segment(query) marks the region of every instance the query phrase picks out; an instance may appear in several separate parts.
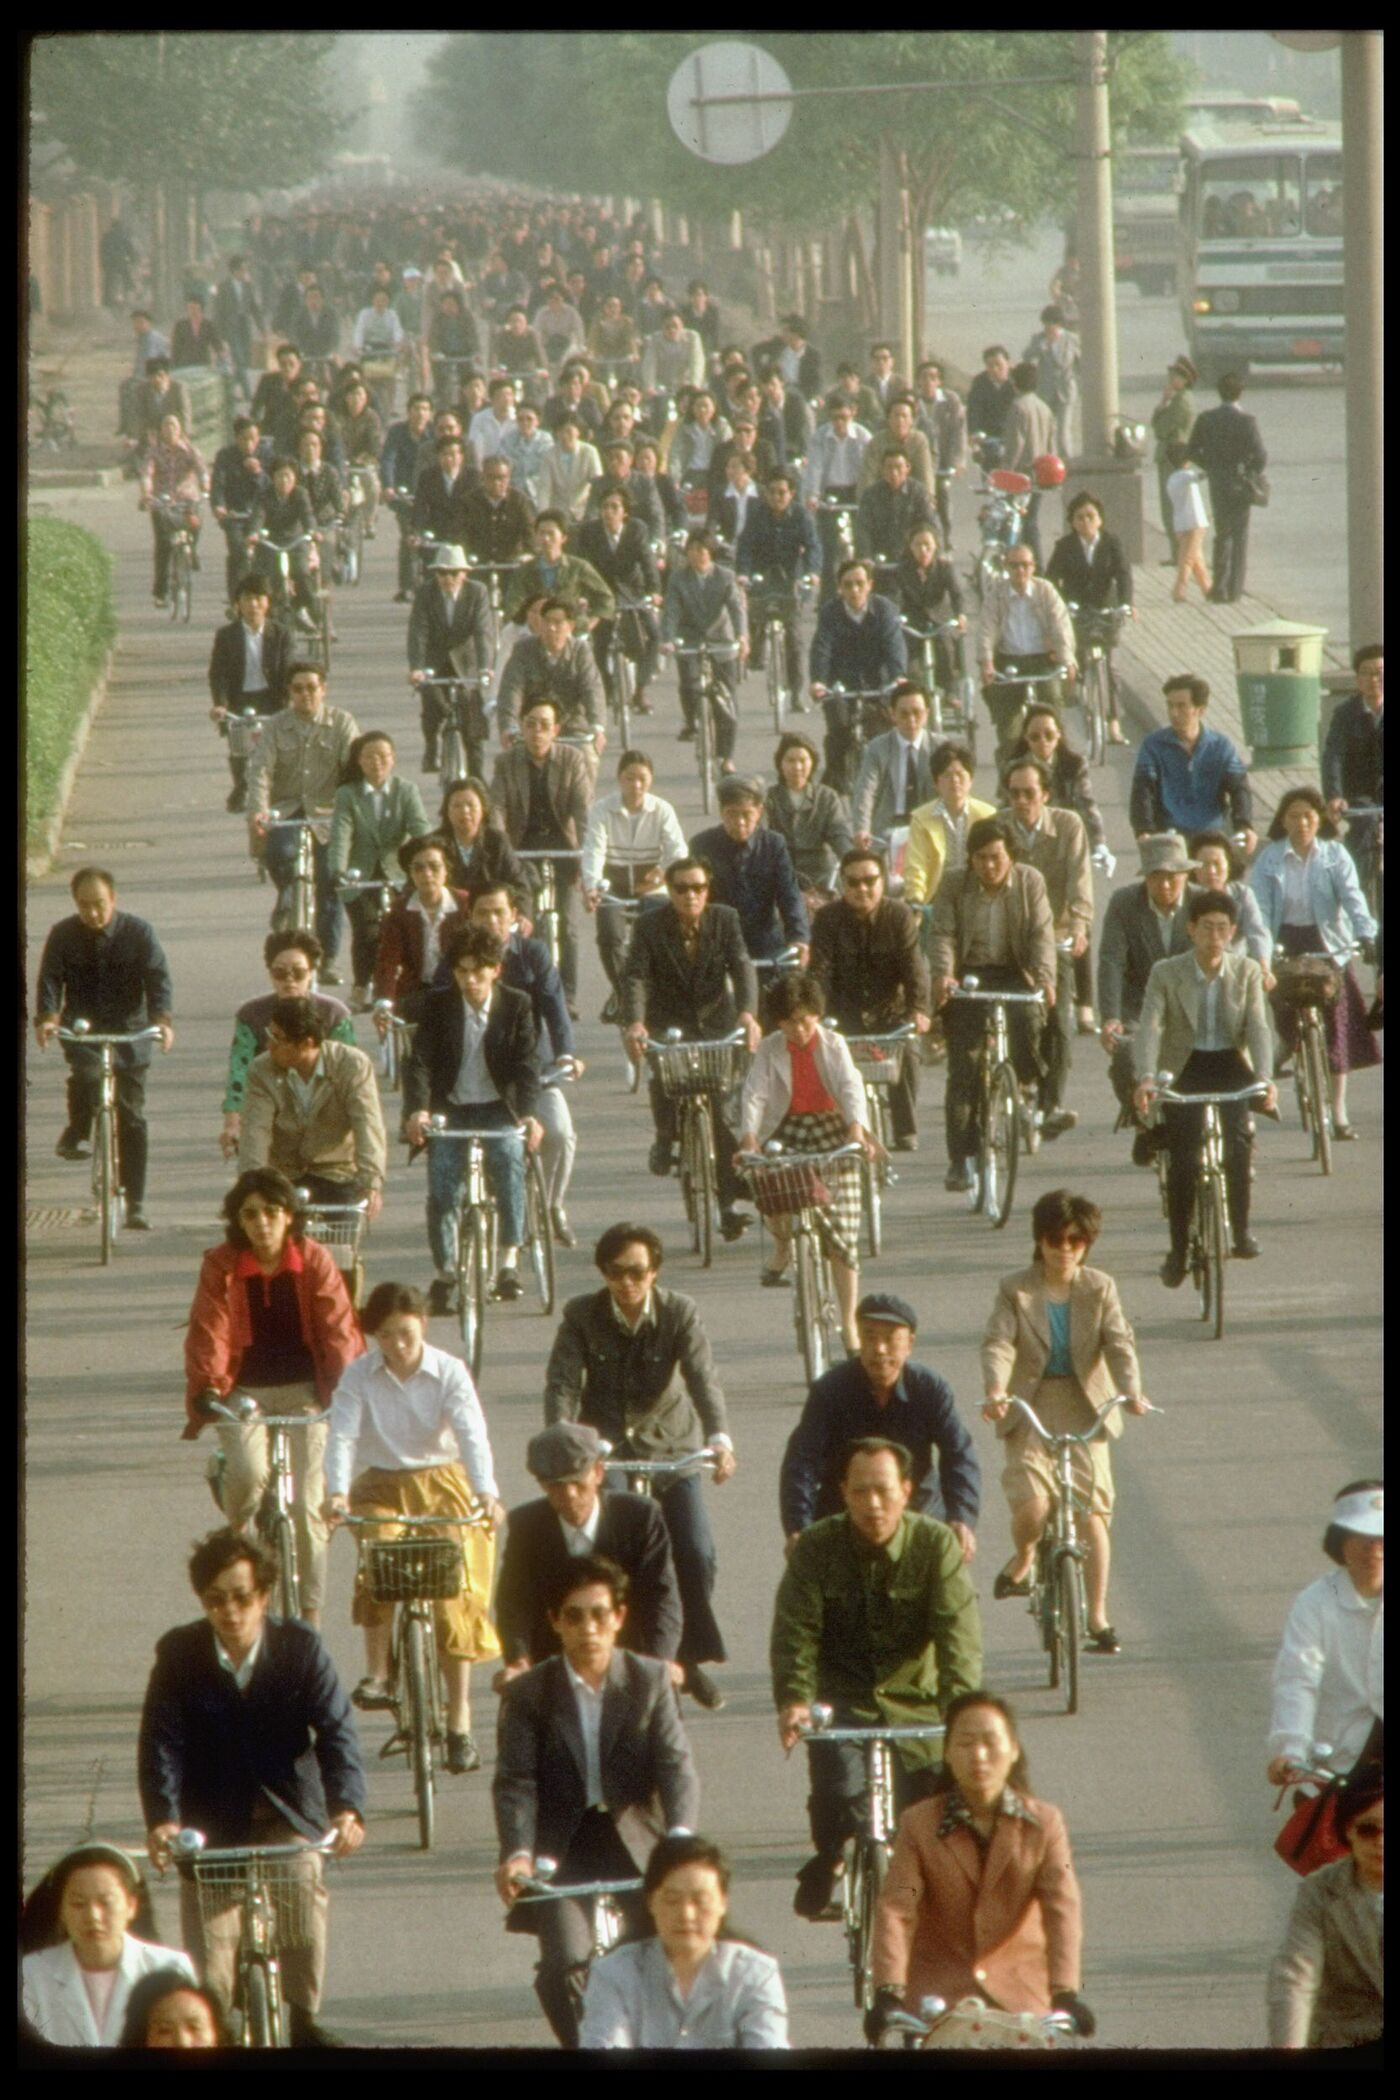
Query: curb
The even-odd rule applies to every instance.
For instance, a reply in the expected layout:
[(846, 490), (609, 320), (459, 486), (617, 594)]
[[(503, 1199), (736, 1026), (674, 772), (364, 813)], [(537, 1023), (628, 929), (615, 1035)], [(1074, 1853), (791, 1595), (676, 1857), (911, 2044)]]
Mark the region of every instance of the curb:
[(119, 486), (124, 472), (121, 467), (85, 468), (31, 468), (27, 476), (28, 486), (43, 488), (103, 488)]
[(34, 839), (27, 843), (25, 870), (28, 881), (38, 879), (48, 872), (57, 848), (78, 770), (90, 732), (105, 699), (118, 645), (114, 643), (102, 665), (85, 709), (79, 719), (69, 753), (58, 781), (55, 807)]

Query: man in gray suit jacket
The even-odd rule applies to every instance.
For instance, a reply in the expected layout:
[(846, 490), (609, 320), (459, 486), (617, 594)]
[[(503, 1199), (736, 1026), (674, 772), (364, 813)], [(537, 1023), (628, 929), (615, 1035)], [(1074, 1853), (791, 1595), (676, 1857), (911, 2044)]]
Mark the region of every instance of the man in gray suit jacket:
[[(1133, 1106), (1134, 1080), (1131, 1037), (1141, 1015), (1148, 979), (1157, 961), (1186, 952), (1190, 945), (1187, 930), (1186, 899), (1189, 877), (1195, 866), (1179, 833), (1169, 832), (1145, 835), (1140, 842), (1142, 881), (1116, 891), (1110, 897), (1101, 931), (1097, 983), (1102, 1045), (1110, 1057), (1109, 1079), (1123, 1111), (1137, 1120)], [(1139, 1126), (1132, 1153), (1136, 1164), (1149, 1166), (1155, 1148), (1149, 1134)]]
[(886, 837), (895, 825), (906, 824), (913, 809), (932, 799), (936, 792), (932, 772), (932, 758), (938, 742), (928, 731), (929, 710), (927, 697), (917, 683), (906, 679), (894, 688), (889, 704), (890, 729), (869, 741), (862, 754), (851, 800), (853, 836), (858, 844), (868, 845), (874, 837)]
[[(1275, 1112), (1277, 1095), (1272, 1083), (1273, 1043), (1261, 965), (1246, 956), (1229, 953), (1239, 914), (1230, 894), (1203, 890), (1193, 896), (1187, 910), (1191, 952), (1155, 963), (1149, 977), (1134, 1052), (1137, 1109), (1144, 1114), (1152, 1102), (1159, 1066), (1174, 1074), (1173, 1091), (1188, 1093), (1234, 1092), (1259, 1081), (1268, 1088), (1260, 1103), (1267, 1114)], [(1160, 1274), (1168, 1288), (1176, 1288), (1184, 1278), (1199, 1144), (1204, 1121), (1202, 1110), (1168, 1105), (1163, 1110), (1169, 1159), (1168, 1200), (1171, 1247)], [(1253, 1120), (1246, 1102), (1220, 1106), (1233, 1254), (1238, 1258), (1254, 1258), (1262, 1249), (1248, 1229)]]
[[(501, 1856), (495, 1883), (511, 1914), (507, 1930), (538, 1933), (541, 1950), (535, 1990), (554, 2033), (564, 2048), (578, 2047), (578, 2019), (591, 1949), (590, 1905), (570, 1901), (530, 1902), (518, 1909), (521, 1886), (541, 1857), (554, 1858), (560, 1887), (598, 1879), (633, 1879), (641, 1873), (656, 1839), (674, 1829), (694, 1830), (699, 1814), (699, 1784), (667, 1666), (616, 1647), (626, 1615), (629, 1582), (620, 1567), (590, 1554), (572, 1560), (556, 1579), (549, 1617), (563, 1651), (510, 1682), (501, 1701), (493, 1798)], [(623, 1902), (631, 1924), (640, 1924), (645, 1914), (635, 1898)]]

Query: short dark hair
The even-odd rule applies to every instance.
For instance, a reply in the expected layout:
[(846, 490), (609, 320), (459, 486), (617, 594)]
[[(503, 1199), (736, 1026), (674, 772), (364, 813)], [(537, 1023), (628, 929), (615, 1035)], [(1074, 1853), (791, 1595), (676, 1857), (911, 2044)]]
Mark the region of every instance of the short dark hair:
[[(527, 693), (522, 696), (520, 704), (520, 719), (522, 724), (528, 715), (543, 708), (551, 709), (557, 724), (562, 722), (562, 712), (560, 702), (550, 693)], [(540, 604), (541, 614), (551, 606), (558, 605), (558, 600), (543, 600)]]
[(686, 536), (685, 547), (687, 551), (693, 546), (701, 546), (713, 556), (716, 550), (716, 543), (712, 534), (704, 528), (697, 528), (689, 531)]
[(89, 864), (76, 870), (70, 880), (70, 893), (75, 901), (82, 886), (91, 881), (100, 881), (114, 897), (116, 893), (116, 886), (113, 874), (105, 868)]
[[(910, 464), (909, 453), (902, 447), (888, 447), (881, 456), (879, 464), (881, 469), (892, 459), (902, 460), (906, 465)], [(891, 408), (900, 404), (890, 403)]]
[[(991, 1708), (1001, 1715), (1018, 1747), (1018, 1755), (1008, 1775), (1008, 1784), (1024, 1794), (1030, 1789), (1030, 1774), (1022, 1743), (1022, 1736), (1013, 1709), (1003, 1697), (986, 1690), (976, 1690), (959, 1694), (949, 1701), (943, 1709), (945, 1744), (957, 1719), (966, 1711), (980, 1706)], [(936, 1794), (951, 1791), (956, 1783), (946, 1761), (946, 1754), (945, 1761), (938, 1771), (934, 1789)]]
[(292, 930), (284, 933), (272, 932), (265, 937), (263, 945), (263, 959), (266, 967), (270, 967), (276, 956), (290, 949), (302, 952), (313, 970), (318, 967), (323, 958), (324, 951), (321, 942), (314, 934), (305, 930)]
[(874, 1436), (855, 1438), (847, 1443), (840, 1455), (838, 1481), (844, 1485), (852, 1464), (857, 1457), (879, 1455), (887, 1451), (894, 1457), (901, 1481), (913, 1481), (913, 1466), (911, 1454), (905, 1446), (891, 1439)]
[(550, 508), (539, 511), (533, 521), (532, 530), (546, 524), (555, 525), (567, 537), (569, 530), (569, 521), (560, 510)]
[(305, 996), (277, 998), (269, 1012), (265, 1026), (269, 1030), (275, 1025), (284, 1041), (297, 1044), (311, 1039), (322, 1045), (328, 1032), (322, 1014), (313, 1000)]
[(1376, 660), (1383, 660), (1384, 651), (1382, 642), (1374, 642), (1364, 645), (1356, 650), (1352, 659), (1352, 669), (1358, 672), (1365, 663)]
[(1012, 367), (1010, 378), (1017, 394), (1025, 394), (1035, 391), (1038, 383), (1038, 370), (1036, 365), (1029, 361), (1022, 361)]
[(658, 1234), (649, 1226), (620, 1222), (606, 1229), (595, 1244), (593, 1261), (601, 1272), (629, 1245), (640, 1244), (646, 1248), (653, 1269), (660, 1270), (664, 1257), (663, 1244)]
[(806, 1013), (821, 1018), (825, 1011), (827, 1002), (821, 981), (807, 969), (778, 975), (768, 995), (768, 1014), (774, 1022), (793, 1019), (798, 1014)]
[(1029, 769), (1034, 771), (1044, 793), (1048, 796), (1051, 789), (1051, 779), (1049, 768), (1036, 756), (1028, 752), (1020, 755), (1013, 753), (1008, 759), (1002, 771), (1002, 784), (1008, 793), (1012, 774)]
[(460, 963), (473, 967), (499, 967), (504, 960), (504, 945), (495, 934), (482, 927), (469, 926), (449, 935), (443, 946), (443, 958), (449, 969), (455, 970)]
[(326, 668), (319, 662), (303, 658), (293, 660), (287, 665), (284, 677), (284, 686), (288, 691), (295, 677), (311, 674), (315, 676), (323, 688), (327, 682)]
[(434, 449), (437, 454), (441, 455), (448, 449), (452, 447), (464, 447), (464, 438), (460, 433), (446, 432), (436, 439)]
[(1190, 898), (1187, 909), (1188, 924), (1193, 925), (1201, 918), (1209, 914), (1221, 914), (1227, 916), (1232, 924), (1238, 924), (1239, 910), (1234, 898), (1228, 891), (1216, 892), (1199, 888)]
[(247, 1560), (252, 1567), (254, 1587), (261, 1594), (269, 1594), (277, 1578), (278, 1566), (273, 1555), (260, 1539), (229, 1527), (221, 1527), (196, 1543), (192, 1550), (187, 1566), (189, 1580), (196, 1596), (201, 1597), (214, 1579), (241, 1561)]
[(255, 596), (270, 599), (270, 587), (266, 578), (251, 573), (241, 578), (235, 588), (235, 600), (248, 596)]
[(227, 1244), (242, 1251), (249, 1250), (250, 1244), (237, 1215), (249, 1195), (257, 1195), (276, 1208), (287, 1211), (291, 1218), (290, 1237), (297, 1242), (303, 1238), (305, 1226), (305, 1211), (292, 1182), (276, 1168), (264, 1167), (246, 1169), (226, 1193), (221, 1206), (221, 1214), (225, 1220)]
[[(1342, 1544), (1348, 1538), (1360, 1535), (1334, 1523), (1328, 1526), (1324, 1534), (1322, 1548), (1325, 1555), (1339, 1566), (1343, 1564)], [(1338, 1493), (1334, 1502), (1353, 1494), (1367, 1492), (1383, 1492), (1383, 1479), (1364, 1479), (1347, 1483)]]
[[(630, 516), (632, 512), (632, 504), (629, 492), (622, 486), (605, 490), (599, 500), (600, 511), (604, 503), (615, 502), (621, 506), (626, 516)], [(536, 525), (541, 521), (537, 518)]]
[(1065, 312), (1059, 305), (1052, 303), (1041, 310), (1040, 317), (1041, 324), (1065, 325)]
[(551, 1619), (561, 1614), (568, 1598), (584, 1587), (596, 1585), (608, 1587), (615, 1610), (625, 1607), (630, 1593), (630, 1579), (622, 1567), (609, 1557), (594, 1553), (567, 1560), (544, 1589), (544, 1602)]
[(675, 875), (691, 870), (696, 870), (704, 874), (707, 883), (712, 884), (714, 871), (710, 862), (703, 857), (687, 854), (676, 859), (667, 866), (665, 873), (666, 882), (669, 887)]
[(557, 597), (546, 597), (540, 603), (538, 609), (539, 615), (542, 619), (556, 613), (562, 614), (571, 622), (577, 618), (577, 607)]
[(1334, 1816), (1334, 1827), (1339, 1838), (1345, 1843), (1352, 1825), (1365, 1813), (1380, 1804), (1384, 1797), (1383, 1772), (1369, 1760), (1356, 1768), (1338, 1792)]
[(1195, 674), (1184, 672), (1170, 675), (1161, 688), (1164, 697), (1169, 697), (1173, 691), (1189, 691), (1192, 706), (1202, 710), (1208, 705), (1210, 694), (1209, 682)]
[(919, 697), (927, 704), (928, 695), (923, 683), (916, 678), (905, 677), (897, 682), (889, 694), (886, 702), (887, 710), (891, 712), (900, 701), (912, 695)]
[(980, 819), (969, 827), (967, 836), (966, 849), (969, 861), (978, 853), (996, 843), (1002, 843), (1010, 853), (1014, 846), (1014, 836), (1009, 821), (996, 815)]
[(158, 2006), (166, 1999), (179, 1994), (193, 1995), (203, 2003), (209, 2015), (217, 2048), (229, 2047), (232, 2039), (227, 2018), (217, 1998), (207, 1986), (192, 1981), (186, 1971), (171, 1964), (148, 1972), (138, 1978), (127, 1999), (117, 2048), (128, 2050), (143, 2050), (147, 2048), (150, 2021)]
[(655, 777), (655, 766), (653, 760), (647, 753), (637, 748), (629, 748), (622, 752), (617, 762), (616, 771), (618, 775), (631, 766), (643, 766)]
[(423, 1293), (414, 1286), (388, 1281), (377, 1284), (359, 1314), (361, 1330), (367, 1336), (376, 1333), (385, 1320), (395, 1314), (407, 1314), (422, 1320), (427, 1319), (427, 1302)]
[(1271, 841), (1286, 837), (1285, 815), (1294, 803), (1302, 802), (1314, 810), (1319, 820), (1319, 837), (1336, 837), (1336, 829), (1328, 814), (1326, 803), (1320, 791), (1310, 784), (1303, 783), (1289, 787), (1280, 798), (1269, 828), (1268, 837)]
[(1220, 830), (1207, 830), (1191, 834), (1187, 841), (1189, 854), (1196, 858), (1204, 848), (1217, 847), (1225, 851), (1230, 879), (1238, 879), (1243, 873), (1243, 856), (1232, 837)]
[(936, 782), (952, 763), (959, 763), (971, 774), (975, 772), (975, 762), (973, 754), (967, 744), (954, 740), (946, 740), (935, 748), (930, 763), (931, 778)]
[(770, 487), (776, 483), (783, 482), (795, 490), (798, 484), (795, 476), (788, 467), (781, 466), (773, 469), (767, 476), (765, 485)]
[(1238, 372), (1227, 372), (1220, 377), (1217, 390), (1222, 402), (1231, 403), (1238, 401), (1244, 390), (1244, 377)]
[(727, 1857), (717, 1843), (699, 1835), (686, 1833), (664, 1836), (655, 1844), (648, 1859), (643, 1878), (643, 1896), (654, 1894), (670, 1874), (685, 1866), (702, 1866), (715, 1872), (722, 1893), (727, 1896), (731, 1881), (731, 1871)]
[(435, 851), (442, 857), (445, 869), (448, 865), (448, 855), (443, 840), (435, 834), (424, 834), (406, 841), (399, 847), (396, 856), (401, 868), (406, 875), (411, 875), (412, 862), (426, 851)]
[(873, 584), (874, 578), (871, 563), (862, 557), (851, 557), (841, 562), (837, 569), (837, 579), (838, 585), (853, 571), (857, 569), (864, 571)]
[(1040, 1241), (1071, 1230), (1083, 1237), (1086, 1248), (1092, 1246), (1099, 1235), (1102, 1225), (1102, 1210), (1088, 1198), (1061, 1188), (1043, 1193), (1032, 1208), (1031, 1225), (1035, 1259), (1039, 1260)]
[(814, 775), (820, 764), (820, 755), (814, 743), (807, 736), (794, 732), (784, 732), (775, 748), (773, 761), (775, 769), (780, 771), (783, 759), (793, 751), (803, 751), (812, 760)]
[(849, 867), (856, 865), (873, 864), (878, 867), (883, 878), (888, 879), (888, 869), (886, 860), (883, 854), (873, 846), (866, 848), (853, 846), (841, 855), (838, 865), (838, 872), (843, 877)]
[(996, 356), (1006, 357), (1009, 361), (1010, 353), (1006, 346), (1000, 343), (995, 343), (984, 348), (980, 354), (984, 363)]
[(1102, 519), (1104, 515), (1104, 505), (1097, 495), (1089, 491), (1081, 491), (1073, 497), (1067, 507), (1066, 514), (1071, 523), (1078, 512), (1087, 505), (1094, 507)]

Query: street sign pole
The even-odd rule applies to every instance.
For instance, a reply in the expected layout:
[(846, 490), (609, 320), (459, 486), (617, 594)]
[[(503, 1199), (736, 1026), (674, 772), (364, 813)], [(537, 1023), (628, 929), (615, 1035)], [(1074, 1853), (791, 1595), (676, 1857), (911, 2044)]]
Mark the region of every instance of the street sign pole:
[(1383, 638), (1383, 229), (1382, 40), (1380, 31), (1350, 31), (1341, 36), (1344, 191), (1344, 287), (1346, 338), (1346, 434), (1349, 614), (1351, 649)]

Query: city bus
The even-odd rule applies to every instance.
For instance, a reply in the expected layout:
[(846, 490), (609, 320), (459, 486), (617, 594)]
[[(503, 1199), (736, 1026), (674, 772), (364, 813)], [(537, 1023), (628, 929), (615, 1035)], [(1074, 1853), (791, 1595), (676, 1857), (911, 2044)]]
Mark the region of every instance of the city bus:
[(1174, 290), (1178, 255), (1178, 202), (1180, 155), (1177, 146), (1131, 146), (1116, 150), (1113, 159), (1113, 233), (1116, 276), (1134, 283), (1144, 295), (1162, 294)]
[(1343, 360), (1342, 150), (1339, 127), (1302, 119), (1281, 124), (1211, 125), (1183, 137), (1178, 284), (1189, 351), (1205, 384), (1251, 366), (1340, 366)]

